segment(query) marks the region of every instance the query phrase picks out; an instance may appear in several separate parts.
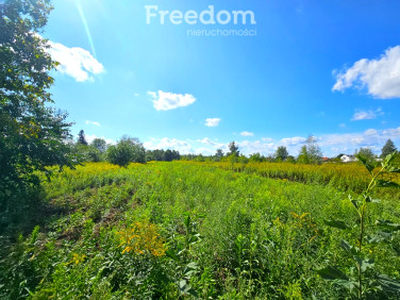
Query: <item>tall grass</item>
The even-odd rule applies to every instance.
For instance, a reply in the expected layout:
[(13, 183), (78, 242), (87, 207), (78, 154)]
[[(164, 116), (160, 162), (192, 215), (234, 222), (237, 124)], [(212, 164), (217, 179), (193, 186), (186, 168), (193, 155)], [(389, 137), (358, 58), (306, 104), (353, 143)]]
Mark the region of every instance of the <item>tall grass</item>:
[[(305, 184), (288, 180), (284, 177), (279, 180), (267, 178), (262, 172), (268, 165), (249, 165), (240, 172), (232, 172), (227, 165), (174, 162), (170, 163), (157, 162), (144, 165), (135, 164), (122, 168), (105, 163), (93, 163), (60, 173), (44, 185), (47, 201), (64, 214), (48, 217), (47, 225), (37, 229), (29, 236), (21, 236), (16, 243), (2, 242), (2, 262), (0, 266), (0, 298), (8, 299), (81, 298), (105, 299), (116, 298), (151, 298), (174, 299), (184, 298), (259, 299), (342, 299), (348, 296), (346, 289), (338, 288), (319, 277), (316, 272), (329, 262), (343, 266), (349, 272), (353, 266), (338, 244), (348, 235), (324, 224), (326, 219), (342, 220), (351, 226), (356, 225), (345, 192), (328, 184)], [(398, 267), (400, 259), (393, 248), (400, 252), (400, 240), (398, 235), (390, 246), (371, 247), (372, 255), (380, 258), (382, 271), (393, 278), (400, 278)], [(378, 206), (372, 204), (365, 222), (370, 223), (376, 219), (389, 219), (400, 223), (400, 209), (397, 199), (389, 199)], [(392, 295), (376, 290), (374, 297), (398, 299), (398, 295)]]

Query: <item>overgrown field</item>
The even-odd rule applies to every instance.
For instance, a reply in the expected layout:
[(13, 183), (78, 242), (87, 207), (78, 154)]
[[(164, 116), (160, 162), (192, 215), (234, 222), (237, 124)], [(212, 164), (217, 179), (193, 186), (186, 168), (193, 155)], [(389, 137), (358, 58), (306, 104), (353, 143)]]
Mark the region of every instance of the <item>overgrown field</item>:
[[(52, 213), (43, 214), (43, 226), (34, 228), (31, 234), (12, 240), (1, 240), (0, 299), (30, 298), (35, 299), (138, 299), (149, 298), (176, 299), (180, 298), (225, 299), (351, 299), (351, 294), (343, 286), (321, 278), (316, 272), (332, 264), (348, 275), (355, 272), (353, 260), (341, 245), (342, 239), (353, 241), (358, 238), (352, 228), (357, 226), (357, 215), (348, 199), (348, 193), (355, 195), (365, 186), (364, 171), (353, 166), (346, 176), (338, 170), (332, 171), (328, 181), (324, 170), (319, 180), (312, 169), (297, 172), (283, 169), (272, 171), (264, 164), (231, 167), (232, 165), (179, 162), (134, 164), (124, 168), (105, 163), (93, 163), (55, 175), (51, 182), (45, 182), (42, 196), (52, 208)], [(386, 241), (366, 245), (375, 272), (400, 280), (400, 238), (398, 233)], [(380, 203), (371, 203), (366, 214), (366, 234), (376, 232), (375, 220), (389, 220), (394, 223), (400, 223), (400, 209), (398, 191), (385, 192)], [(372, 283), (366, 286), (365, 297), (372, 299), (399, 299), (399, 295)], [(327, 225), (332, 220), (340, 221), (349, 229), (343, 230)], [(282, 179), (271, 179), (273, 172), (286, 172)]]

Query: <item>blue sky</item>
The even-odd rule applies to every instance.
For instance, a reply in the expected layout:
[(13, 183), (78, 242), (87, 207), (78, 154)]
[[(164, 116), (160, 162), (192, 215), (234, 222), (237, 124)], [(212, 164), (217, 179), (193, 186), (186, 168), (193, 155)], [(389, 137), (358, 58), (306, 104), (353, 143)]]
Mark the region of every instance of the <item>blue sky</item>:
[[(369, 147), (378, 153), (387, 139), (391, 138), (400, 149), (400, 25), (400, 2), (393, 0), (303, 0), (231, 1), (121, 0), (56, 0), (43, 36), (52, 44), (51, 56), (61, 63), (58, 71), (53, 73), (56, 82), (51, 91), (57, 107), (68, 111), (70, 120), (75, 122), (72, 132), (76, 135), (80, 129), (84, 130), (88, 139), (102, 137), (113, 143), (125, 134), (138, 137), (148, 149), (167, 148), (179, 150), (183, 153), (213, 154), (217, 148), (225, 149), (229, 142), (235, 140), (245, 154), (260, 152), (264, 154), (273, 153), (278, 146), (286, 146), (291, 154), (295, 156), (308, 134), (314, 134), (326, 157), (345, 152), (351, 154), (359, 147)], [(196, 24), (186, 24), (184, 16), (187, 11), (194, 11), (198, 15), (209, 9), (213, 7), (215, 24), (203, 24), (199, 17)], [(179, 11), (183, 16), (181, 24), (173, 24), (168, 13), (162, 25), (158, 14), (160, 10)], [(251, 15), (246, 15), (246, 24), (234, 24), (233, 11), (251, 11), (255, 22), (251, 23)], [(199, 30), (203, 36), (191, 36), (189, 30)], [(154, 13), (148, 25), (146, 11)], [(230, 16), (232, 21), (227, 24), (220, 24)], [(213, 33), (218, 30), (219, 36), (204, 36)], [(253, 36), (242, 36), (245, 29)]]

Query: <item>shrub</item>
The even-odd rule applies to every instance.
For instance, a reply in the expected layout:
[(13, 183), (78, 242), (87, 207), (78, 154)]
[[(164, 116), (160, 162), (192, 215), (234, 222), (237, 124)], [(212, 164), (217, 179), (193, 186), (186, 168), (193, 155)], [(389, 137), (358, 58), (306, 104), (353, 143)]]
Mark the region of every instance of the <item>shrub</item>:
[(131, 162), (145, 163), (145, 150), (143, 146), (137, 138), (133, 138), (123, 137), (118, 143), (117, 145), (109, 147), (107, 153), (107, 158), (109, 162), (122, 166), (124, 166)]

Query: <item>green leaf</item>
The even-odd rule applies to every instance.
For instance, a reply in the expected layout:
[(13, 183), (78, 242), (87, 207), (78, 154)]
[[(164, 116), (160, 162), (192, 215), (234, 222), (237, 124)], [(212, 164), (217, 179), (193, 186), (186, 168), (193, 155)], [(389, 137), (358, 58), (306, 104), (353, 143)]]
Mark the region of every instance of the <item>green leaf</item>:
[(180, 260), (178, 256), (176, 254), (169, 250), (168, 250), (164, 253), (166, 253), (166, 255), (174, 260), (179, 262)]
[(372, 173), (373, 169), (374, 171), (375, 166), (373, 164), (369, 163), (367, 159), (361, 155), (360, 154), (356, 155), (356, 156), (366, 168), (371, 175)]
[(361, 258), (357, 256), (356, 259), (361, 268), (361, 271), (364, 272), (368, 269), (373, 268), (374, 264), (374, 261), (371, 259), (361, 259)]
[(324, 223), (329, 226), (344, 230), (349, 228), (346, 224), (346, 223), (342, 221), (332, 220), (325, 220)]
[(387, 229), (392, 231), (396, 231), (400, 230), (400, 224), (394, 223), (388, 220), (377, 220), (375, 224), (379, 226), (385, 227)]
[(388, 291), (393, 293), (397, 293), (400, 292), (400, 284), (399, 282), (388, 277), (384, 275), (379, 275), (378, 277), (378, 281), (381, 283), (383, 288)]
[(400, 168), (394, 167), (390, 167), (388, 170), (388, 172), (395, 173), (400, 173)]
[(342, 272), (338, 269), (334, 267), (330, 266), (324, 268), (323, 269), (317, 270), (317, 273), (323, 278), (327, 280), (338, 280), (336, 279), (348, 280), (348, 277)]
[(185, 293), (189, 288), (189, 287), (186, 280), (181, 280), (180, 282), (179, 280), (178, 286), (181, 292)]
[(340, 246), (347, 252), (351, 255), (354, 256), (356, 256), (358, 254), (357, 250), (346, 241), (345, 240), (341, 240)]
[(384, 242), (389, 242), (393, 239), (393, 235), (391, 233), (383, 232), (379, 232), (369, 238), (368, 241), (368, 242), (372, 244), (376, 244)]
[(348, 196), (348, 197), (350, 201), (357, 210), (358, 210), (358, 203), (356, 199), (353, 199), (351, 195)]
[(199, 267), (196, 262), (190, 262), (186, 267), (190, 269), (198, 269)]
[(389, 166), (390, 166), (393, 161), (395, 158), (397, 154), (397, 151), (394, 152), (389, 154), (384, 158), (384, 165)]
[(358, 288), (358, 283), (354, 281), (349, 280), (345, 280), (339, 279), (340, 280), (336, 280), (335, 283), (336, 284), (340, 286), (344, 287), (350, 291), (352, 291), (356, 288)]
[(381, 180), (377, 180), (376, 183), (377, 183), (377, 187), (389, 187), (400, 188), (400, 185), (396, 183), (391, 181)]
[(184, 224), (187, 229), (189, 229), (191, 218), (190, 219), (190, 214), (188, 213), (184, 214), (186, 215), (184, 220)]

